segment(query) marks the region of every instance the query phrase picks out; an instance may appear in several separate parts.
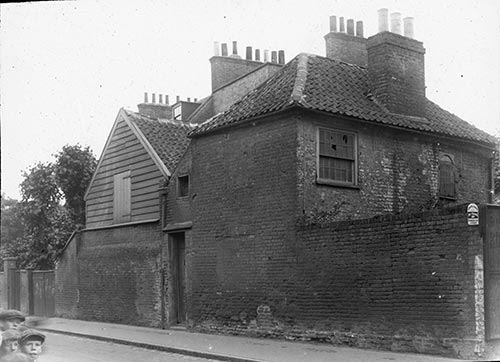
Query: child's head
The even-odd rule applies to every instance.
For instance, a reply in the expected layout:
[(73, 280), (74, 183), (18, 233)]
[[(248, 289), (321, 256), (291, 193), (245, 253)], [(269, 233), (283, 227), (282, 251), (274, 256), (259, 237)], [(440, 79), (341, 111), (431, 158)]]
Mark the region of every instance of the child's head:
[(24, 323), (25, 319), (25, 315), (21, 312), (17, 310), (2, 310), (4, 311), (0, 311), (0, 331), (5, 331), (9, 329), (16, 329)]
[(28, 355), (33, 359), (36, 360), (42, 351), (42, 346), (45, 340), (45, 335), (39, 332), (34, 330), (28, 329), (22, 333), (19, 339), (19, 343), (22, 352)]
[(0, 348), (4, 354), (5, 354), (18, 351), (18, 341), (21, 335), (17, 330), (13, 329), (5, 330), (2, 334), (2, 343), (0, 347)]

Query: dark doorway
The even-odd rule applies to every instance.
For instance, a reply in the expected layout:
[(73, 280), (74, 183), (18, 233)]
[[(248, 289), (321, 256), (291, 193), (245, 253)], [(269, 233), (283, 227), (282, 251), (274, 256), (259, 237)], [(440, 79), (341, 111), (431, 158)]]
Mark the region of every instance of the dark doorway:
[(181, 232), (171, 234), (171, 249), (172, 261), (171, 268), (172, 273), (173, 301), (174, 306), (173, 311), (173, 323), (182, 325), (186, 323), (186, 268), (185, 257), (186, 253), (185, 248), (185, 233)]

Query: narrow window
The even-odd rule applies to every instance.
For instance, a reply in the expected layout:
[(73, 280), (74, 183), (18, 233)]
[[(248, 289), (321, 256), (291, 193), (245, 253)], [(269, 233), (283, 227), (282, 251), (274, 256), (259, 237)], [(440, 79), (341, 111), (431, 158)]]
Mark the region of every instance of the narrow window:
[(131, 215), (131, 187), (130, 170), (116, 175), (114, 175), (114, 202), (113, 207), (114, 223), (121, 223), (130, 221)]
[(439, 162), (439, 192), (441, 197), (456, 198), (455, 176), (453, 159), (448, 155), (441, 155)]
[(183, 175), (185, 176), (179, 176), (178, 179), (178, 197), (184, 197), (189, 195), (189, 176), (187, 175)]
[(354, 185), (356, 182), (356, 143), (355, 134), (346, 132), (319, 128), (319, 149), (318, 172), (318, 176), (320, 180), (332, 181), (340, 183)]
[(182, 105), (180, 104), (174, 108), (173, 111), (173, 116), (174, 120), (181, 120), (182, 118)]

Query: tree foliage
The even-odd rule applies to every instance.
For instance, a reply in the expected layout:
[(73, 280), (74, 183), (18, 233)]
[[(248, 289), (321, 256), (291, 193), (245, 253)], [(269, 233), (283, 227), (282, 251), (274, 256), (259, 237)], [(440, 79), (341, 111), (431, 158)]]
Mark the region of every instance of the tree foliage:
[(85, 221), (85, 208), (84, 195), (89, 184), (96, 167), (97, 163), (96, 159), (89, 147), (82, 148), (79, 144), (74, 146), (66, 145), (56, 156), (56, 161), (54, 167), (56, 181), (58, 186), (64, 195), (68, 211), (69, 211), (76, 225), (83, 225)]
[[(22, 197), (20, 202), (15, 202), (5, 199), (6, 208), (10, 205), (11, 213), (3, 214), (4, 199), (2, 196), (2, 246), (0, 251), (1, 257), (12, 256), (17, 257), (19, 267), (23, 268), (30, 267), (40, 269), (52, 269), (65, 244), (75, 227), (84, 223), (84, 202), (83, 197), (96, 166), (96, 160), (89, 148), (77, 146), (66, 146), (56, 155), (54, 163), (39, 163), (23, 173), (23, 180), (20, 187)], [(6, 234), (10, 235), (4, 240), (4, 225)]]

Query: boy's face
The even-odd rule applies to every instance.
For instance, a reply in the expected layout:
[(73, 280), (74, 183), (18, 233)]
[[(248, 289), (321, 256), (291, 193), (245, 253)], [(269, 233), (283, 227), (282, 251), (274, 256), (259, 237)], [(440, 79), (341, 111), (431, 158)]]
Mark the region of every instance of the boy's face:
[(14, 352), (16, 352), (18, 349), (18, 341), (16, 340), (4, 340), (2, 344), (0, 349), (7, 353)]
[(27, 340), (22, 347), (22, 351), (26, 354), (27, 354), (33, 359), (37, 359), (39, 355), (42, 351), (42, 342), (38, 340)]

